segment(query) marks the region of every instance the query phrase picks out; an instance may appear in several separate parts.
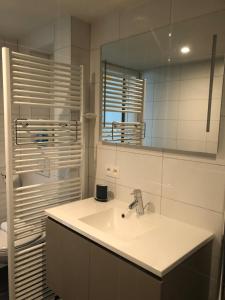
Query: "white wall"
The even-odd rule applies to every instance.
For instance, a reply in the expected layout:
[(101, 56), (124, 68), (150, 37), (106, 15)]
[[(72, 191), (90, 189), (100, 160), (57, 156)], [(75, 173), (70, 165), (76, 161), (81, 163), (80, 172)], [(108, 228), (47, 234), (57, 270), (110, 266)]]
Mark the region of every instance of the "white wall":
[[(0, 57), (0, 222), (7, 220), (6, 219), (6, 195), (4, 178), (1, 175), (2, 171), (4, 175), (5, 173), (5, 151), (4, 146), (5, 148), (4, 141), (4, 122), (3, 101), (3, 97), (2, 76), (2, 62)], [(3, 47), (8, 47), (15, 50), (16, 48), (16, 41), (10, 41), (2, 40), (0, 37), (0, 48)], [(19, 109), (18, 107), (13, 109), (13, 118), (15, 119), (19, 114)]]
[[(99, 132), (99, 117), (91, 128), (92, 132), (90, 138), (89, 144), (92, 149), (89, 159), (90, 165), (89, 170), (90, 194), (93, 195), (95, 182), (102, 182), (107, 183), (116, 196), (127, 203), (131, 201), (130, 191), (134, 188), (142, 188), (144, 200), (154, 202), (155, 211), (164, 215), (210, 230), (215, 233), (215, 241), (213, 247), (213, 262), (212, 266), (210, 299), (215, 300), (217, 275), (223, 226), (225, 173), (225, 114), (223, 105), (221, 116), (221, 123), (219, 151), (215, 158), (211, 158), (158, 151), (152, 151), (126, 148), (121, 146), (106, 146), (98, 142)], [(92, 24), (91, 45), (91, 72), (90, 76), (91, 86), (91, 99), (90, 108), (99, 115), (100, 107), (100, 46), (105, 43), (116, 40), (169, 24), (170, 18), (170, 0), (143, 1), (143, 4), (129, 9), (113, 13), (99, 20)], [(216, 10), (225, 9), (225, 3), (221, 0), (196, 0), (173, 0), (172, 20), (175, 22), (205, 14)], [(105, 176), (105, 165), (114, 165), (119, 167), (120, 171), (119, 178), (113, 179)]]

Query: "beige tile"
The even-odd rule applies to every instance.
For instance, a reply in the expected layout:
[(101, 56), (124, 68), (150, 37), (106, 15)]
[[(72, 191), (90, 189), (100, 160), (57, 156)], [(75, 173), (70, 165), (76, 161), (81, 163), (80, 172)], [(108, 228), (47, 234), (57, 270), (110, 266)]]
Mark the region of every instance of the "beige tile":
[(177, 201), (175, 201), (170, 199), (162, 198), (161, 207), (161, 213), (169, 218), (173, 218), (178, 220), (198, 227), (203, 228), (212, 232), (215, 234), (213, 245), (213, 257), (219, 257), (222, 236), (223, 226), (223, 215), (209, 210), (190, 205)]
[(225, 4), (223, 0), (212, 0), (214, 1), (208, 0), (197, 0), (199, 1), (191, 0), (188, 1), (184, 0), (174, 0), (173, 3), (173, 21), (176, 22), (187, 19), (195, 17), (215, 11), (223, 9), (225, 9)]
[(162, 161), (162, 157), (158, 156), (138, 154), (129, 152), (125, 152), (117, 151), (116, 164), (119, 168), (119, 178), (117, 179), (117, 183), (122, 185), (127, 186), (134, 188), (139, 188), (146, 192), (156, 195), (161, 195), (161, 181)]
[(145, 32), (153, 29), (159, 27), (169, 24), (170, 12), (170, 0), (154, 0), (152, 1), (146, 1), (141, 5), (137, 3), (137, 5), (127, 9), (123, 10), (120, 14), (120, 38), (124, 38), (133, 35)]
[(102, 45), (119, 39), (119, 14), (116, 12), (110, 13), (112, 14), (107, 15), (102, 18), (96, 20), (91, 26), (91, 49), (96, 49), (100, 47)]
[(225, 167), (195, 162), (191, 162), (183, 160), (164, 158), (163, 163), (163, 180), (162, 191), (163, 197), (173, 199), (198, 206), (222, 213), (224, 208)]

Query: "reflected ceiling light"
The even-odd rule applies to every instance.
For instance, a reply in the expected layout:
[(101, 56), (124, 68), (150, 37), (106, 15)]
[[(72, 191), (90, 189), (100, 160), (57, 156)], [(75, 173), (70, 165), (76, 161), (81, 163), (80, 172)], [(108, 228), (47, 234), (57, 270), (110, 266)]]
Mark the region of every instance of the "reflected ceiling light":
[(171, 62), (171, 58), (168, 58), (168, 62)]
[(190, 52), (190, 48), (187, 46), (183, 46), (180, 50), (182, 54), (188, 54)]
[(169, 32), (168, 36), (171, 37), (172, 37), (172, 32)]

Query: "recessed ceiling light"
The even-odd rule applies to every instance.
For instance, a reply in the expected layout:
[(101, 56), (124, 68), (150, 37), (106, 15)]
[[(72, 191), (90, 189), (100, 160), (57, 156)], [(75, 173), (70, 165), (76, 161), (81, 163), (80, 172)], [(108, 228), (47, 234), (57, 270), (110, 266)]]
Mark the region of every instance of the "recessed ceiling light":
[(172, 37), (172, 32), (169, 32), (168, 36), (171, 37)]
[(180, 49), (180, 50), (182, 54), (188, 54), (190, 52), (190, 48), (187, 46), (185, 46)]
[(171, 62), (171, 58), (168, 58), (168, 62)]

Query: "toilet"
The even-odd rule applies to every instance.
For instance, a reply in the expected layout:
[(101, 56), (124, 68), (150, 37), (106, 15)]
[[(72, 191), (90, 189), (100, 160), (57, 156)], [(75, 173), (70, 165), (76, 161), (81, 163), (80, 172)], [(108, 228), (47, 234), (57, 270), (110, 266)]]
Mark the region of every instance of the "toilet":
[[(0, 231), (0, 265), (7, 265), (8, 259), (7, 236), (7, 231), (6, 231), (1, 228)], [(29, 244), (29, 246), (33, 245), (42, 241), (44, 237), (40, 234), (35, 234), (33, 235), (16, 241), (16, 248), (23, 249), (27, 247)], [(5, 226), (0, 226), (3, 227)]]

